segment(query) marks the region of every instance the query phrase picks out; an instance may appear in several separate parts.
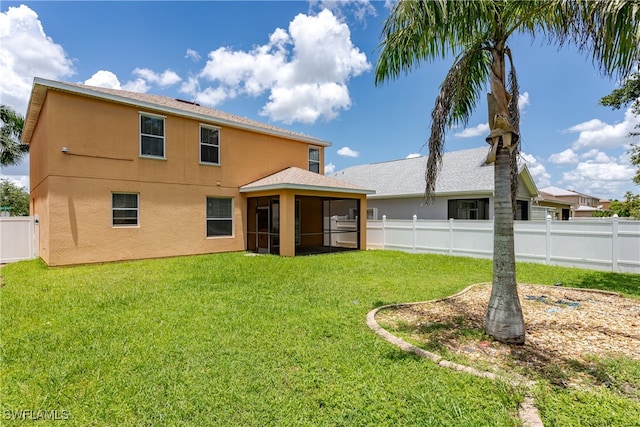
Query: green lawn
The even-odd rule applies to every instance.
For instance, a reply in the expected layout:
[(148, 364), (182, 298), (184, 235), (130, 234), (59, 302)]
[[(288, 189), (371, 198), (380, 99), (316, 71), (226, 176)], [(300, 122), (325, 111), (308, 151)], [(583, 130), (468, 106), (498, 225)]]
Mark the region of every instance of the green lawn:
[[(365, 325), (366, 312), (380, 304), (424, 300), (450, 295), (471, 284), (491, 280), (491, 261), (487, 260), (381, 251), (302, 257), (247, 256), (237, 253), (50, 269), (38, 261), (19, 262), (2, 268), (3, 286), (0, 290), (0, 401), (3, 425), (13, 425), (12, 418), (67, 417), (63, 425), (353, 425), (511, 426), (520, 424), (515, 414), (523, 393), (502, 384), (443, 369), (431, 362), (402, 352), (375, 335)], [(640, 418), (640, 402), (611, 397), (587, 395), (541, 387), (536, 393), (544, 421), (566, 425), (610, 425)], [(640, 297), (640, 275), (618, 274), (519, 263), (517, 276), (521, 282), (600, 288)], [(62, 421), (44, 421), (37, 425), (56, 424)]]

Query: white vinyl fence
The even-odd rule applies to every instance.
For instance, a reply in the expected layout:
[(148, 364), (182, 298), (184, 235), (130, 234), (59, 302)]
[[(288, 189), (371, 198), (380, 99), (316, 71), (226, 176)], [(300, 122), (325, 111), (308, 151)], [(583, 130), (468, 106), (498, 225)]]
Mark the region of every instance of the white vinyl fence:
[(39, 257), (39, 233), (38, 222), (35, 217), (0, 217), (0, 264), (35, 258)]
[[(514, 226), (515, 252), (518, 261), (619, 272), (640, 273), (640, 221), (628, 221), (615, 218), (574, 221), (515, 221)], [(392, 220), (384, 218), (380, 221), (367, 220), (367, 249), (388, 249), (419, 253), (434, 253), (485, 258), (493, 258), (493, 221), (471, 220), (414, 220)]]

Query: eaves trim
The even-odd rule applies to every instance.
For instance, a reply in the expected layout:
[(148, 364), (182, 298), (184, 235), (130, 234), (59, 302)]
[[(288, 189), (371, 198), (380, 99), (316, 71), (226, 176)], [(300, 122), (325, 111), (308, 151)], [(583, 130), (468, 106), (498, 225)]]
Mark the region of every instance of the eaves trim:
[(325, 147), (332, 146), (330, 142), (298, 134), (293, 134), (285, 131), (279, 132), (276, 130), (239, 122), (187, 111), (172, 107), (164, 106), (153, 103), (93, 90), (56, 81), (44, 79), (36, 77), (34, 80), (34, 86), (39, 85), (44, 87), (74, 93), (85, 96), (108, 100), (114, 102), (132, 106), (166, 112), (170, 114), (177, 115), (211, 123), (216, 123), (222, 125), (253, 132), (275, 136)]

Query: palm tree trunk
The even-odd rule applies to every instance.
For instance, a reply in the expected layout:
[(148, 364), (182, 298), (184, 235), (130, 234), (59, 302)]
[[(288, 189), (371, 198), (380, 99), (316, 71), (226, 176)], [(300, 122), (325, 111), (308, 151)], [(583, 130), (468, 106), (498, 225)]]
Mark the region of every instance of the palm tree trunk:
[(524, 320), (517, 290), (515, 267), (515, 256), (513, 226), (513, 213), (511, 197), (510, 174), (510, 153), (507, 148), (503, 148), (500, 141), (494, 168), (495, 189), (494, 202), (494, 228), (493, 279), (491, 296), (485, 318), (485, 325), (486, 333), (501, 342), (517, 344), (524, 344), (525, 337)]

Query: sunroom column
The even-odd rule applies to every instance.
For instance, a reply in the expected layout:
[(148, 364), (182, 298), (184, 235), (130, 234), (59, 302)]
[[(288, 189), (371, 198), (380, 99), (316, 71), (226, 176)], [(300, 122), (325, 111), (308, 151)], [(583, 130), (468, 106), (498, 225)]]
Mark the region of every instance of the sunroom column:
[(280, 195), (280, 256), (295, 256), (295, 194), (290, 191), (283, 191)]

